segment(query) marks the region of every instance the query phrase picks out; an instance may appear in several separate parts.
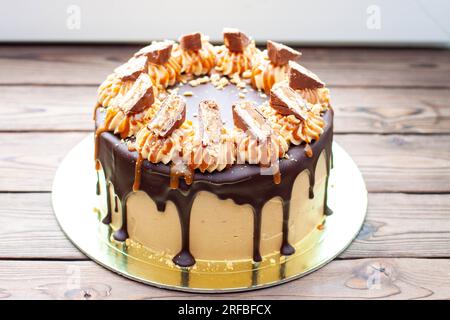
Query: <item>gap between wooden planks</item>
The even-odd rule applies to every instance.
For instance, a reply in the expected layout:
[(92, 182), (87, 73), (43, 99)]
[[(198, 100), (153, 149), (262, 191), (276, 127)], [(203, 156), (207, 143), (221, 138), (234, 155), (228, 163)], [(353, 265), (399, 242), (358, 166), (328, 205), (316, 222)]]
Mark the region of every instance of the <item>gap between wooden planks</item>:
[[(428, 49), (385, 49), (363, 48), (299, 48), (303, 54), (300, 62), (317, 74), (329, 85), (352, 86), (381, 86), (388, 87), (397, 86), (404, 87), (408, 86), (433, 88), (440, 87), (450, 88), (450, 55), (448, 50)], [(110, 46), (63, 46), (59, 45), (37, 46), (0, 46), (0, 84), (87, 84), (98, 85), (116, 67), (130, 58), (141, 46), (114, 45)]]

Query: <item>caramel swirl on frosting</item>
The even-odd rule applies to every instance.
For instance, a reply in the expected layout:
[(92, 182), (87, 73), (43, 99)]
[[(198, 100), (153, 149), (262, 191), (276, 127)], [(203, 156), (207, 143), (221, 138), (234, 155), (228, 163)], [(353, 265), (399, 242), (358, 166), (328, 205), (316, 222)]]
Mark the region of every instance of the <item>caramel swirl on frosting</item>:
[(166, 63), (161, 65), (148, 62), (148, 74), (152, 80), (153, 84), (160, 89), (164, 89), (170, 86), (175, 85), (179, 78), (181, 73), (181, 66), (175, 57), (172, 55)]
[(330, 100), (329, 89), (327, 88), (318, 88), (314, 89), (303, 89), (295, 90), (300, 93), (303, 98), (304, 99), (308, 102), (312, 104), (318, 104), (322, 105), (325, 109), (327, 109), (331, 107)]
[(216, 70), (224, 75), (241, 74), (248, 70), (251, 70), (252, 65), (252, 61), (254, 57), (258, 50), (255, 46), (254, 40), (245, 48), (244, 52), (234, 52), (223, 46), (218, 47), (216, 52), (217, 56), (217, 63)]
[(321, 116), (322, 108), (321, 104), (310, 105), (308, 110), (306, 112), (307, 117), (303, 120), (297, 118), (293, 115), (282, 115), (272, 108), (268, 103), (264, 103), (261, 108), (265, 114), (271, 121), (274, 131), (284, 138), (287, 143), (293, 143), (294, 145), (298, 145), (304, 142), (308, 144), (314, 140), (318, 140), (323, 131), (325, 123)]
[(106, 110), (106, 119), (110, 120), (106, 123), (105, 121), (105, 130), (114, 132), (115, 134), (119, 134), (122, 139), (135, 135), (145, 124), (147, 120), (145, 111), (139, 113), (126, 115), (123, 111), (116, 107), (111, 107)]
[[(252, 85), (255, 89), (263, 91), (268, 94), (274, 85), (288, 79), (289, 65), (275, 65), (271, 63), (265, 51), (256, 55), (252, 69), (252, 73), (251, 77)], [(311, 104), (320, 104), (327, 110), (330, 106), (330, 97), (328, 88), (304, 88), (295, 90), (301, 94), (304, 99)]]
[(143, 158), (153, 163), (157, 163), (161, 162), (165, 164), (179, 159), (182, 152), (182, 148), (183, 142), (186, 136), (192, 135), (192, 127), (187, 120), (183, 125), (174, 131), (167, 137), (163, 138), (154, 133), (146, 126), (141, 129), (136, 135), (135, 148)]
[(192, 170), (198, 169), (202, 172), (208, 171), (211, 172), (215, 170), (221, 171), (227, 166), (234, 163), (234, 146), (233, 141), (227, 134), (222, 121), (220, 113), (220, 106), (213, 100), (204, 100), (200, 102), (198, 109), (198, 127), (196, 131), (195, 138), (186, 148), (185, 157), (186, 162)]
[(99, 87), (97, 91), (98, 94), (97, 99), (98, 103), (102, 106), (107, 107), (111, 105), (111, 101), (117, 96), (120, 95), (124, 96), (132, 86), (134, 82), (133, 80), (122, 80), (117, 74), (113, 73), (107, 77)]
[(255, 59), (254, 67), (252, 67), (252, 72), (251, 79), (253, 87), (259, 90), (261, 90), (268, 94), (273, 85), (279, 82), (286, 80), (287, 75), (288, 71), (288, 65), (283, 65), (275, 66), (269, 61), (266, 53), (259, 53)]
[(279, 158), (283, 157), (289, 149), (289, 145), (283, 137), (273, 133), (270, 137), (270, 144), (261, 143), (261, 142), (246, 133), (242, 129), (235, 128), (236, 159), (236, 163), (247, 163), (251, 164), (268, 163), (272, 160), (270, 158), (272, 154)]
[(263, 90), (267, 95), (274, 84), (285, 80), (287, 77), (289, 69), (289, 62), (300, 58), (301, 53), (283, 44), (268, 40), (267, 45), (267, 50), (265, 50), (256, 55), (252, 70), (252, 74), (251, 78), (253, 87), (259, 90)]
[(220, 139), (216, 145), (212, 147), (205, 147), (202, 143), (202, 141), (194, 136), (192, 136), (185, 141), (183, 156), (184, 160), (191, 169), (198, 169), (202, 172), (209, 171), (207, 172), (221, 171), (236, 162), (236, 150), (234, 142), (234, 137), (223, 130)]
[(202, 47), (198, 50), (185, 50), (179, 45), (175, 45), (173, 56), (177, 59), (178, 63), (181, 67), (181, 73), (184, 73), (197, 76), (203, 75), (208, 73), (214, 68), (215, 64), (215, 56), (214, 47), (208, 42), (207, 38), (203, 37), (201, 41)]

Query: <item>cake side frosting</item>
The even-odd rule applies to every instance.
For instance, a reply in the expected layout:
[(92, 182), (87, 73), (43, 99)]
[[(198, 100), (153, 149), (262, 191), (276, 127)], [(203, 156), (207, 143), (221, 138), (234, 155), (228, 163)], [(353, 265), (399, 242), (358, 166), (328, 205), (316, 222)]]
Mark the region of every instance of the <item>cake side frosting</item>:
[[(234, 164), (233, 170), (229, 169), (211, 175), (207, 172), (195, 171), (191, 181), (180, 180), (176, 189), (171, 188), (171, 167), (160, 163), (153, 163), (145, 161), (142, 165), (139, 189), (151, 198), (160, 214), (165, 212), (170, 204), (174, 204), (178, 215), (182, 235), (180, 249), (174, 256), (175, 263), (182, 266), (187, 266), (195, 263), (195, 258), (190, 251), (189, 239), (193, 236), (190, 229), (191, 210), (197, 196), (203, 192), (208, 192), (223, 200), (230, 199), (239, 206), (249, 205), (252, 209), (254, 219), (252, 253), (250, 258), (256, 261), (261, 261), (260, 249), (262, 236), (261, 227), (263, 208), (275, 198), (281, 199), (282, 219), (280, 236), (281, 240), (280, 253), (287, 255), (292, 254), (295, 250), (289, 240), (292, 236), (289, 231), (293, 228), (288, 225), (292, 212), (290, 204), (296, 196), (292, 194), (293, 185), (300, 173), (306, 172), (307, 180), (306, 191), (308, 199), (317, 199), (317, 192), (324, 193), (321, 199), (321, 205), (316, 210), (326, 210), (326, 184), (320, 185), (321, 191), (317, 191), (316, 178), (316, 168), (320, 159), (324, 158), (326, 178), (328, 176), (331, 164), (332, 127), (333, 119), (332, 110), (328, 110), (324, 117), (327, 124), (320, 140), (311, 145), (313, 156), (309, 158), (305, 152), (305, 145), (300, 145), (290, 148), (287, 157), (280, 160), (279, 167), (280, 172), (283, 177), (279, 185), (274, 185), (271, 172), (262, 175), (258, 166), (245, 164)], [(135, 183), (135, 169), (139, 156), (137, 152), (130, 152), (126, 144), (120, 142), (120, 138), (109, 132), (101, 134), (99, 159), (107, 181), (114, 187), (114, 191), (121, 203), (119, 228), (112, 234), (117, 241), (124, 241), (129, 237), (128, 226), (129, 218), (126, 204), (129, 197), (134, 196), (133, 187)], [(110, 221), (114, 210), (110, 205), (105, 221)], [(104, 114), (99, 112), (97, 126), (101, 127)], [(213, 208), (203, 207), (202, 211), (214, 210)], [(220, 229), (215, 232), (220, 234)]]

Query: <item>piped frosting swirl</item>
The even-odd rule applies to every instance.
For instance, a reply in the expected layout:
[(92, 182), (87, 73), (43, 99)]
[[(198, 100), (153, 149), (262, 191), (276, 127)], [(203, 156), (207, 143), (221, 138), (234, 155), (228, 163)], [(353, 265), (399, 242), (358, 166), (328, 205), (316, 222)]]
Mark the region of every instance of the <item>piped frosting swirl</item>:
[(215, 66), (216, 59), (214, 47), (211, 45), (206, 37), (200, 35), (200, 48), (196, 50), (190, 50), (185, 48), (181, 45), (176, 44), (174, 48), (174, 55), (178, 62), (181, 67), (181, 73), (184, 73), (196, 76), (204, 75), (209, 73)]
[(248, 45), (248, 47), (242, 52), (233, 52), (228, 49), (224, 46), (217, 48), (217, 63), (216, 70), (224, 75), (241, 74), (248, 70), (251, 70), (254, 57), (258, 50), (255, 46), (254, 41)]

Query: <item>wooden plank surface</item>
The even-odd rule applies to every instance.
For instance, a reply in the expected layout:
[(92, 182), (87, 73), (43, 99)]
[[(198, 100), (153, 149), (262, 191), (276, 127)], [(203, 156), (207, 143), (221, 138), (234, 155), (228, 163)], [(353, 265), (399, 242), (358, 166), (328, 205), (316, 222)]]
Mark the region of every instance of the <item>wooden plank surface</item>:
[(58, 165), (66, 154), (80, 141), (86, 136), (86, 133), (2, 133), (0, 141), (0, 176), (2, 177), (0, 181), (0, 191), (51, 191), (52, 181)]
[[(446, 195), (415, 195), (399, 194), (369, 194), (369, 208), (364, 226), (356, 239), (344, 253), (340, 255), (340, 259), (375, 257), (450, 257), (450, 197)], [(0, 235), (0, 259), (57, 259), (83, 260), (88, 259), (76, 249), (65, 236), (56, 221), (51, 206), (51, 194), (47, 193), (25, 194), (0, 194), (0, 225), (3, 226)]]
[(36, 299), (321, 299), (450, 299), (450, 259), (419, 259), (415, 258), (397, 259), (375, 259), (335, 260), (323, 268), (305, 277), (273, 288), (240, 293), (216, 295), (183, 293), (156, 288), (131, 281), (100, 267), (93, 262), (87, 261), (0, 261), (0, 298), (9, 299), (19, 298)]
[[(336, 112), (335, 123), (335, 133), (450, 133), (450, 90), (446, 89), (368, 88), (340, 88), (331, 88), (333, 105)], [(0, 105), (0, 131), (31, 131), (40, 130), (51, 131), (74, 130), (91, 131), (93, 126), (92, 117), (93, 104), (96, 100), (96, 87), (92, 86), (71, 87), (61, 86), (0, 86), (0, 94), (2, 98)]]
[(4, 193), (0, 195), (0, 223), (2, 232), (0, 234), (0, 259), (62, 259), (83, 260), (87, 259), (81, 252), (76, 249), (63, 233), (56, 220), (53, 211), (51, 201), (51, 193)]
[(61, 231), (51, 210), (51, 185), (56, 168), (66, 153), (92, 130), (91, 114), (97, 86), (113, 68), (131, 56), (140, 46), (31, 46), (9, 45), (0, 47), (0, 162), (0, 226), (0, 298), (85, 299), (175, 299), (250, 298), (271, 299), (357, 298), (410, 299), (450, 299), (450, 51), (421, 49), (343, 49), (303, 48), (303, 64), (314, 71), (330, 86), (336, 115), (335, 122), (336, 141), (346, 149), (361, 169), (369, 191), (369, 207), (366, 221), (356, 240), (333, 262), (309, 276), (281, 286), (247, 293), (220, 295), (196, 295), (153, 288), (123, 278), (90, 261), (74, 247)]
[[(335, 139), (353, 158), (362, 171), (369, 191), (374, 192), (450, 192), (450, 136), (394, 135), (349, 135), (335, 135)], [(3, 133), (0, 142), (0, 191), (51, 191), (51, 185), (56, 168), (64, 156), (77, 142), (82, 140), (88, 134), (84, 133), (30, 133)]]
[[(328, 85), (353, 86), (378, 86), (387, 87), (391, 86), (437, 87), (450, 87), (450, 55), (448, 50), (406, 49), (341, 49), (299, 48), (303, 51), (302, 62), (307, 68), (314, 70)], [(0, 67), (3, 71), (0, 75), (0, 84), (54, 84), (97, 85), (119, 64), (130, 58), (141, 46), (21, 46), (2, 46), (0, 53)]]

